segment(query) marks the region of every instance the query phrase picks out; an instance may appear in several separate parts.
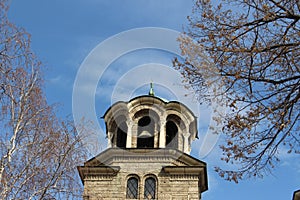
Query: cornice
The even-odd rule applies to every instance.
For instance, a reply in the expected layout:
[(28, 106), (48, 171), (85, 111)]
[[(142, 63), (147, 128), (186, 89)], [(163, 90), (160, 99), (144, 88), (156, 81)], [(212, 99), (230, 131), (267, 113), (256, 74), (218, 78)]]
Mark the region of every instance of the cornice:
[(195, 158), (178, 150), (174, 149), (169, 149), (165, 148), (159, 149), (160, 148), (154, 149), (138, 149), (134, 148), (130, 149), (109, 148), (90, 160), (85, 163), (85, 166), (94, 166), (109, 165), (113, 162), (122, 161), (122, 162), (131, 161), (147, 161), (151, 162), (160, 161), (170, 161), (170, 163), (181, 163), (181, 165), (192, 166), (201, 166), (206, 168), (206, 163)]
[(118, 166), (78, 166), (77, 168), (79, 172), (79, 174), (83, 184), (84, 184), (83, 180), (85, 180), (87, 176), (88, 177), (92, 180), (92, 179), (99, 180), (107, 179), (111, 179), (111, 177), (117, 175), (117, 174), (120, 170), (120, 167)]

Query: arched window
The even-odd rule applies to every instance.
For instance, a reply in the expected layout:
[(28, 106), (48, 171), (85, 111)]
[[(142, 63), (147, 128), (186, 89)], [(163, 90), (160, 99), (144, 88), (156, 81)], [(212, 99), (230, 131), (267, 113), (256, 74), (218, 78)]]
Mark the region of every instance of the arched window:
[(137, 148), (153, 148), (154, 146), (154, 129), (155, 125), (152, 119), (148, 116), (143, 116), (138, 122), (138, 135), (137, 144)]
[(144, 199), (150, 200), (154, 200), (156, 197), (156, 180), (154, 178), (150, 177), (145, 180), (144, 191)]
[(127, 180), (127, 184), (126, 199), (138, 199), (138, 179), (134, 177), (132, 177)]
[(122, 122), (118, 128), (117, 131), (117, 147), (122, 148), (126, 148), (127, 134), (127, 126), (126, 122)]
[(177, 126), (174, 122), (170, 121), (167, 121), (166, 126), (166, 146), (173, 148), (178, 148), (178, 135), (177, 137), (178, 130)]

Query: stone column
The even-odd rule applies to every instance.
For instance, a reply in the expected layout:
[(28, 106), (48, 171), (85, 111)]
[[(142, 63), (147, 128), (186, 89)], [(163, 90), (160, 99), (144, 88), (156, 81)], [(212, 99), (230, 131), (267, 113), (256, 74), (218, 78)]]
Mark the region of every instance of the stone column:
[(137, 127), (138, 129), (137, 123), (133, 122), (130, 123), (132, 123), (131, 127), (132, 125), (131, 134), (132, 137), (131, 138), (131, 148), (136, 148), (137, 146)]
[(190, 147), (189, 138), (191, 134), (189, 133), (184, 133), (183, 136), (184, 139), (183, 144), (183, 149), (184, 153), (189, 154), (190, 154)]
[(166, 146), (166, 121), (164, 117), (160, 119), (160, 128), (159, 143), (159, 148), (165, 148)]
[(154, 138), (154, 148), (158, 148), (159, 147), (159, 143), (160, 137), (159, 139), (160, 135), (160, 129), (159, 131), (158, 126), (159, 125), (155, 124), (154, 131), (154, 136), (153, 134)]
[(127, 126), (127, 137), (126, 144), (126, 148), (132, 148), (132, 135), (133, 123), (130, 121), (128, 121), (126, 122)]
[(109, 135), (107, 135), (108, 141), (108, 148), (112, 148), (113, 147), (112, 140), (113, 134), (110, 132), (106, 133)]

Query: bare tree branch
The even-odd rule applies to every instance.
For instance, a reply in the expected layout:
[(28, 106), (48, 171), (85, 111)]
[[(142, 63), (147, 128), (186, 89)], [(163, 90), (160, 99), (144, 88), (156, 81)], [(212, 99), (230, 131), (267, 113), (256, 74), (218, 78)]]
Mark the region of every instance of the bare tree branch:
[[(268, 0), (254, 1), (250, 0), (224, 1), (220, 4), (216, 5), (198, 0), (195, 5), (194, 12), (189, 18), (190, 22), (187, 33), (179, 38), (182, 54), (186, 57), (184, 61), (174, 60), (174, 65), (181, 73), (189, 86), (195, 90), (199, 100), (210, 103), (211, 99), (218, 100), (220, 104), (227, 106), (231, 110), (225, 116), (221, 116), (216, 120), (224, 122), (222, 131), (227, 137), (225, 144), (221, 146), (223, 153), (222, 160), (228, 163), (237, 164), (241, 167), (235, 170), (226, 170), (216, 166), (216, 170), (224, 179), (237, 181), (246, 177), (261, 176), (270, 171), (279, 160), (277, 155), (280, 150), (287, 149), (288, 153), (300, 153), (299, 133), (300, 87), (300, 72), (299, 68), (300, 58), (300, 25), (299, 21), (300, 17), (299, 1), (295, 0), (283, 1)], [(210, 84), (210, 80), (221, 80), (219, 85)], [(215, 91), (212, 94), (204, 91)], [(205, 60), (210, 60), (208, 65)]]
[(0, 116), (1, 117), (0, 124), (1, 129), (0, 134), (0, 199), (6, 200), (11, 199), (81, 199), (81, 195), (82, 187), (78, 176), (76, 167), (86, 160), (86, 152), (82, 143), (82, 140), (86, 134), (92, 134), (92, 129), (87, 128), (91, 124), (84, 121), (81, 127), (75, 127), (71, 119), (65, 119), (61, 120), (56, 117), (54, 107), (48, 104), (43, 91), (43, 77), (41, 76), (42, 66), (40, 62), (35, 56), (30, 47), (30, 35), (24, 30), (15, 26), (7, 19), (8, 1), (0, 0)]

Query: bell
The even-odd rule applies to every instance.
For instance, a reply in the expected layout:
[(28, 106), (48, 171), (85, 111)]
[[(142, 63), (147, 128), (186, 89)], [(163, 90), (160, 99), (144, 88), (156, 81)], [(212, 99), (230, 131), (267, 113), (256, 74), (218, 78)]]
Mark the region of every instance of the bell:
[(143, 130), (139, 135), (140, 138), (147, 138), (152, 137), (152, 135), (149, 131), (145, 130)]

